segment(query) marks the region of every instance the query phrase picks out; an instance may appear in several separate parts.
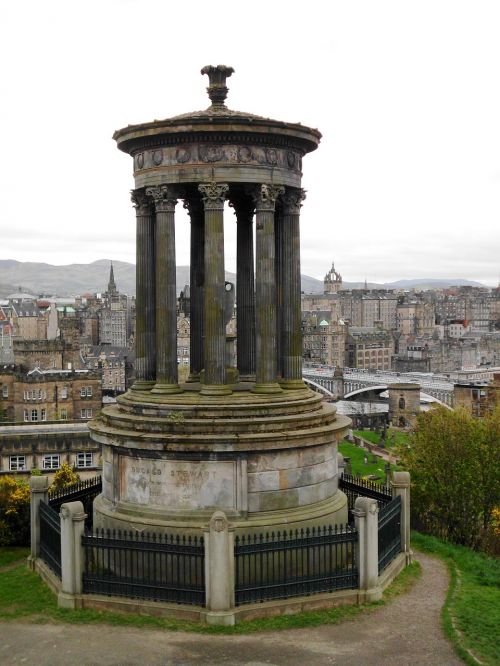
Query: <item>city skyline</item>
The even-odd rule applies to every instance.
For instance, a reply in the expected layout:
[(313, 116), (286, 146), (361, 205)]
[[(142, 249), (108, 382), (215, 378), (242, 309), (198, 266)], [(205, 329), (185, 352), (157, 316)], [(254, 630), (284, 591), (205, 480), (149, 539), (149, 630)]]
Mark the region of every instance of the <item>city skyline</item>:
[[(78, 8), (56, 1), (4, 7), (4, 31), (0, 51), (7, 66), (2, 75), (5, 100), (0, 109), (5, 134), (0, 179), (0, 201), (3, 213), (0, 225), (0, 258), (64, 265), (103, 259), (135, 261), (135, 220), (128, 193), (133, 186), (130, 159), (118, 151), (110, 136), (119, 127), (207, 107), (206, 82), (199, 72), (204, 64), (223, 62), (236, 68), (229, 84), (228, 107), (319, 128), (324, 135), (318, 150), (304, 158), (304, 185), (309, 193), (302, 217), (302, 273), (321, 279), (334, 260), (346, 281), (390, 282), (406, 278), (466, 278), (495, 287), (499, 279), (500, 155), (500, 94), (495, 82), (500, 49), (496, 36), (500, 18), (500, 9), (494, 1), (471, 6), (463, 2), (421, 2), (416, 7), (397, 2), (315, 5), (306, 14), (299, 3), (267, 5), (257, 2), (252, 14), (220, 0), (208, 16), (195, 1), (189, 24), (187, 10), (157, 2), (109, 1)], [(181, 204), (177, 208), (177, 264), (188, 264), (189, 226)], [(235, 225), (230, 210), (226, 218), (226, 269), (234, 271)], [(180, 26), (156, 36), (155, 25)], [(271, 49), (252, 48), (262, 37)], [(283, 43), (282, 53), (277, 57), (274, 44)], [(183, 53), (173, 63), (170, 52)]]

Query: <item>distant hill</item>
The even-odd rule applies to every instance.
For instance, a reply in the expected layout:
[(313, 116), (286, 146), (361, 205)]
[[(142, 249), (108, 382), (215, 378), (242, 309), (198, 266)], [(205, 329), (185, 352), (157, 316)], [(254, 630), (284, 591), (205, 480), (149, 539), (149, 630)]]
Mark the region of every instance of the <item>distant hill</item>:
[[(8, 294), (21, 291), (36, 294), (67, 296), (76, 296), (87, 292), (94, 293), (102, 293), (107, 289), (111, 260), (104, 259), (87, 264), (73, 264), (58, 266), (45, 263), (31, 262), (20, 262), (13, 260), (0, 260), (0, 298), (5, 298)], [(401, 289), (422, 288), (441, 288), (458, 285), (485, 286), (480, 283), (463, 279), (414, 279), (382, 284), (368, 283), (369, 288)], [(113, 261), (115, 281), (120, 292), (135, 295), (135, 265), (127, 262)], [(304, 293), (323, 293), (323, 281), (302, 274), (301, 279), (301, 288)], [(178, 294), (189, 282), (189, 266), (177, 266), (177, 288)], [(363, 288), (364, 282), (343, 282), (344, 289)], [(226, 273), (226, 280), (235, 282), (235, 273)]]

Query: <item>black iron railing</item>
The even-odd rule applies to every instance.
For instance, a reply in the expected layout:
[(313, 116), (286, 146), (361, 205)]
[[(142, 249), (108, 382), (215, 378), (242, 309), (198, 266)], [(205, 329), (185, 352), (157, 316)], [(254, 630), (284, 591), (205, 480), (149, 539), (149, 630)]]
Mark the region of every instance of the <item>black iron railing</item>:
[(378, 569), (380, 574), (401, 551), (401, 497), (397, 496), (391, 502), (380, 509), (378, 517)]
[(82, 538), (85, 555), (85, 565), (83, 577), (83, 592), (89, 593), (205, 606), (204, 542), (202, 537), (179, 535), (146, 534), (105, 530), (97, 530), (92, 534), (86, 533)]
[(67, 502), (78, 501), (82, 501), (86, 515), (85, 526), (87, 530), (91, 530), (93, 523), (93, 504), (94, 500), (102, 491), (102, 479), (100, 475), (95, 477), (79, 481), (77, 483), (55, 490), (49, 492), (49, 505), (58, 512), (62, 504)]
[(40, 556), (49, 567), (56, 573), (59, 578), (61, 577), (61, 534), (60, 517), (57, 511), (52, 508), (42, 500), (39, 505), (40, 533)]
[(343, 589), (358, 588), (358, 573), (356, 565), (357, 532), (352, 526), (338, 526), (332, 526), (236, 537), (235, 544), (235, 597), (236, 605), (275, 599), (281, 599)]
[(349, 512), (349, 522), (353, 521), (352, 513), (357, 497), (366, 497), (378, 500), (380, 508), (384, 506), (392, 500), (392, 492), (390, 486), (377, 483), (344, 473), (339, 480), (339, 488), (347, 495)]

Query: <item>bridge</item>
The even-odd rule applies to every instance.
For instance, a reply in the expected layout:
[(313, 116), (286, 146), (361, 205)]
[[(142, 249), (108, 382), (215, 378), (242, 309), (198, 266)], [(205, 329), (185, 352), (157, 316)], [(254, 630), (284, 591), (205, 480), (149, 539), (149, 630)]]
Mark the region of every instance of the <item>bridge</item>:
[[(344, 368), (343, 375), (343, 399), (348, 399), (354, 396), (362, 397), (362, 393), (371, 392), (381, 393), (386, 390), (390, 384), (406, 382), (419, 384), (421, 388), (421, 395), (448, 407), (453, 407), (453, 384), (446, 378), (439, 375), (423, 373), (399, 373), (387, 371), (372, 371)], [(303, 379), (314, 388), (328, 396), (332, 397), (338, 394), (339, 377), (334, 377), (333, 371), (320, 369), (303, 368)]]

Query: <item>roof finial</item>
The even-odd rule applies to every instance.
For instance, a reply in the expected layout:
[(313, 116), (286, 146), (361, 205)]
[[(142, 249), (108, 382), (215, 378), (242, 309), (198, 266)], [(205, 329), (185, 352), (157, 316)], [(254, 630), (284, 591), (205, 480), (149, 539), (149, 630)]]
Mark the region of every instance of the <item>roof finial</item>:
[(212, 109), (225, 109), (226, 107), (224, 103), (228, 93), (228, 89), (226, 86), (226, 78), (230, 77), (234, 71), (234, 68), (223, 65), (211, 66), (202, 67), (201, 73), (209, 75), (209, 85), (207, 89), (208, 95), (212, 102)]

